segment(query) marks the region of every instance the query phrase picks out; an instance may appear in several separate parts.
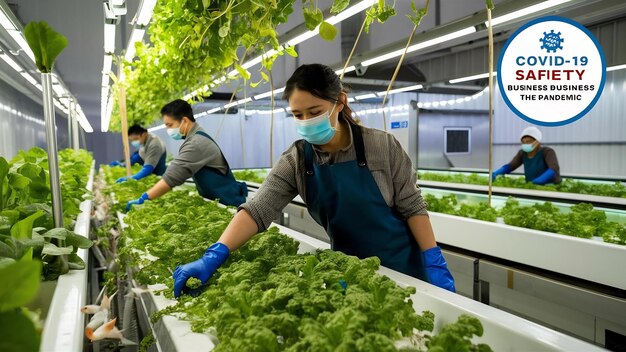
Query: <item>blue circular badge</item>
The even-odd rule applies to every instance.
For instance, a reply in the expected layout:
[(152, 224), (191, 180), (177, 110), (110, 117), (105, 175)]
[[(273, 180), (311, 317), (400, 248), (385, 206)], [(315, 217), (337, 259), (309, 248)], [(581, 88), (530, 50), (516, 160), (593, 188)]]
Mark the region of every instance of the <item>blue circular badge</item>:
[(517, 115), (530, 123), (543, 126), (562, 126), (573, 122), (581, 118), (590, 111), (599, 99), (605, 84), (606, 74), (606, 64), (604, 54), (597, 40), (584, 26), (570, 19), (554, 16), (548, 16), (531, 21), (520, 28), (509, 38), (500, 53), (497, 72), (497, 78), (501, 94), (508, 107)]

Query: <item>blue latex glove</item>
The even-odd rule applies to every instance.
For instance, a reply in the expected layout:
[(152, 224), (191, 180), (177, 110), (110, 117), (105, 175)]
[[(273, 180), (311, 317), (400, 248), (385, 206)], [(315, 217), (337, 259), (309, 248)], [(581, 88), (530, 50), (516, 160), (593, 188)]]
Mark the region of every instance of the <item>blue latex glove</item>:
[(116, 160), (115, 160), (110, 163), (109, 162), (109, 166), (113, 167), (118, 166), (124, 166), (124, 164)]
[(154, 166), (150, 165), (144, 165), (141, 170), (137, 173), (131, 176), (133, 179), (138, 180), (148, 176), (151, 175), (154, 169)]
[(127, 204), (126, 209), (127, 212), (130, 211), (133, 205), (138, 205), (142, 204), (147, 200), (149, 200), (149, 197), (147, 193), (143, 193), (138, 199), (129, 201)]
[(127, 181), (129, 177), (120, 177), (122, 178), (118, 178), (115, 182), (117, 183), (121, 183)]
[(547, 183), (553, 182), (556, 176), (556, 172), (553, 169), (549, 168), (547, 170), (538, 177), (531, 182), (534, 184), (540, 185), (544, 185)]
[(139, 163), (143, 165), (143, 159), (139, 156), (138, 152), (136, 152), (132, 154), (130, 158), (131, 165), (133, 165), (137, 163)]
[(492, 181), (495, 180), (497, 176), (510, 173), (512, 170), (509, 164), (505, 164), (505, 165), (494, 171), (493, 170), (492, 177)]
[(450, 272), (447, 267), (447, 264), (442, 254), (440, 247), (436, 246), (421, 253), (423, 253), (426, 272), (430, 282), (432, 284), (450, 291), (455, 292), (454, 280)]
[(177, 298), (188, 289), (186, 285), (187, 280), (192, 277), (199, 279), (204, 284), (208, 281), (217, 269), (219, 267), (226, 261), (229, 256), (230, 252), (229, 248), (225, 245), (219, 242), (217, 242), (209, 247), (201, 258), (190, 263), (177, 267), (173, 273), (174, 285), (174, 296)]

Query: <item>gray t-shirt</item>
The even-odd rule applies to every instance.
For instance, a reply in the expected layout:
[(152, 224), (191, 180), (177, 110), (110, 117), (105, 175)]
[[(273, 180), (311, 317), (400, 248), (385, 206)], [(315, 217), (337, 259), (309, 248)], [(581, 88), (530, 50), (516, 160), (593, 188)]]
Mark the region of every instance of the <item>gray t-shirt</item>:
[(196, 133), (204, 130), (195, 122), (192, 128), (187, 135), (179, 150), (178, 156), (169, 164), (167, 169), (162, 178), (171, 188), (182, 184), (205, 166), (216, 169), (225, 175), (227, 171), (227, 164), (217, 144), (208, 138)]
[(166, 148), (164, 142), (158, 137), (154, 135), (149, 133), (146, 139), (145, 144), (141, 146), (138, 153), (144, 162), (144, 165), (150, 165), (156, 167), (162, 155), (166, 152)]
[[(427, 206), (421, 195), (421, 191), (416, 185), (416, 173), (412, 166), (411, 160), (394, 136), (383, 131), (362, 127), (362, 131), (367, 165), (387, 205), (394, 208), (405, 220), (414, 215), (427, 215)], [(304, 141), (300, 140), (295, 142), (281, 157), (273, 168), (252, 200), (245, 203), (240, 208), (245, 209), (249, 212), (255, 221), (260, 231), (264, 231), (277, 217), (286, 205), (298, 194), (306, 203), (306, 189), (304, 151)], [(351, 142), (347, 147), (333, 154), (323, 151), (316, 146), (313, 147), (316, 161), (319, 165), (344, 162), (356, 159), (356, 152), (352, 142), (351, 131), (345, 131), (351, 135)]]

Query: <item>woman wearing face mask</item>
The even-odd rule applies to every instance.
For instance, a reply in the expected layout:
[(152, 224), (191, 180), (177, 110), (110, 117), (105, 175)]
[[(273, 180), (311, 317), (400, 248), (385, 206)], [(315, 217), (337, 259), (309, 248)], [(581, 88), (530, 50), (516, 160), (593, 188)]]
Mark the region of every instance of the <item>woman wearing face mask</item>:
[(247, 194), (247, 187), (245, 183), (236, 181), (226, 160), (216, 142), (196, 123), (191, 106), (184, 100), (178, 99), (167, 104), (160, 111), (169, 136), (175, 140), (184, 140), (179, 150), (179, 154), (169, 165), (161, 180), (138, 199), (128, 202), (127, 210), (131, 209), (132, 205), (142, 204), (147, 200), (155, 199), (170, 191), (173, 187), (183, 184), (188, 178), (192, 177), (201, 196), (210, 199), (218, 199), (223, 205), (238, 206), (245, 202)]
[(378, 256), (384, 266), (424, 280), (451, 291), (455, 290), (454, 281), (434, 237), (425, 204), (416, 185), (416, 177), (409, 158), (395, 138), (386, 132), (359, 126), (353, 119), (339, 78), (331, 68), (317, 64), (300, 66), (287, 82), (283, 97), (288, 100), (299, 134), (304, 138), (295, 142), (282, 156), (252, 200), (244, 204), (216, 243), (209, 247), (201, 259), (179, 267), (173, 272), (175, 297), (180, 295), (189, 277), (195, 277), (205, 283), (230, 254), (257, 233), (265, 230), (298, 193), (304, 200), (312, 217), (327, 230), (333, 249), (362, 258)]
[[(166, 150), (165, 145), (159, 137), (150, 133), (144, 128), (138, 125), (133, 125), (128, 129), (128, 134), (131, 145), (138, 150), (130, 157), (131, 165), (138, 163), (143, 165), (142, 169), (137, 173), (131, 176), (132, 179), (138, 180), (153, 174), (160, 176), (166, 171)], [(121, 166), (124, 164), (114, 160), (109, 166)], [(126, 181), (130, 177), (121, 177), (116, 182), (118, 183)]]
[(553, 183), (557, 184), (561, 182), (560, 175), (560, 169), (555, 151), (551, 148), (541, 145), (542, 134), (540, 130), (534, 126), (530, 126), (523, 130), (520, 137), (522, 145), (521, 148), (510, 163), (504, 165), (497, 170), (493, 172), (492, 176), (494, 180), (498, 175), (509, 174), (520, 166), (524, 165), (524, 170), (526, 182), (531, 182), (538, 185), (544, 185), (548, 183)]

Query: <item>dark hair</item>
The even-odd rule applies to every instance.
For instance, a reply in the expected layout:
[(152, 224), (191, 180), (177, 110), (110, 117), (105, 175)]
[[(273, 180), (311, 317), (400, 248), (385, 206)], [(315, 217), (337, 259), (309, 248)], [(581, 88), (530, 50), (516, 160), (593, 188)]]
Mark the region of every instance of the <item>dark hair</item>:
[(147, 130), (141, 126), (139, 125), (132, 125), (128, 130), (128, 135), (141, 135), (145, 132), (147, 132)]
[(291, 95), (296, 88), (307, 92), (321, 99), (336, 103), (340, 102), (345, 105), (340, 115), (347, 122), (353, 124), (358, 124), (352, 116), (352, 111), (346, 101), (340, 101), (339, 97), (341, 93), (347, 93), (338, 76), (330, 67), (320, 64), (305, 64), (297, 68), (287, 82), (283, 95), (283, 99), (288, 100)]
[(162, 116), (165, 115), (171, 116), (174, 120), (181, 121), (185, 117), (189, 118), (193, 122), (195, 122), (193, 111), (191, 105), (184, 100), (180, 99), (176, 99), (162, 107), (160, 113)]

